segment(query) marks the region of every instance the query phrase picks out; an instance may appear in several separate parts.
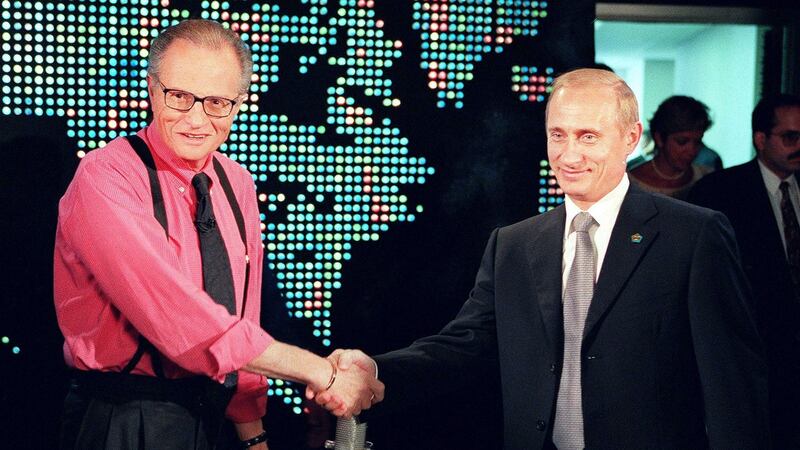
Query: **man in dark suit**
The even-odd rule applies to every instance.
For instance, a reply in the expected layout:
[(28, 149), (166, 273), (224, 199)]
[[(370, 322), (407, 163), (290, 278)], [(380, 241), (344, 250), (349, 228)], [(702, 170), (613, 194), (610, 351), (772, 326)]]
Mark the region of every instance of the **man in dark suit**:
[[(766, 370), (756, 329), (749, 310), (748, 292), (730, 225), (722, 214), (630, 187), (625, 170), (625, 160), (638, 143), (642, 131), (636, 100), (627, 84), (611, 72), (583, 68), (563, 75), (555, 81), (547, 109), (548, 158), (566, 198), (565, 204), (546, 213), (492, 232), (472, 292), (456, 318), (437, 335), (420, 339), (407, 348), (376, 357), (374, 361), (359, 351), (336, 351), (330, 356), (343, 368), (355, 363), (366, 370), (380, 370), (389, 398), (422, 400), (443, 389), (462, 389), (466, 396), (480, 385), (482, 375), (493, 367), (501, 382), (504, 417), (504, 448), (511, 449), (754, 449), (768, 446), (766, 407)], [(327, 402), (324, 393), (317, 400)]]
[(755, 108), (752, 116), (753, 140), (757, 155), (752, 161), (713, 174), (696, 185), (691, 194), (690, 201), (722, 212), (728, 217), (735, 231), (745, 272), (753, 289), (756, 315), (765, 344), (769, 375), (771, 433), (775, 449), (800, 449), (800, 308), (798, 282), (800, 278), (800, 231), (797, 212), (800, 201), (796, 174), (800, 169), (800, 97), (781, 95), (762, 99)]

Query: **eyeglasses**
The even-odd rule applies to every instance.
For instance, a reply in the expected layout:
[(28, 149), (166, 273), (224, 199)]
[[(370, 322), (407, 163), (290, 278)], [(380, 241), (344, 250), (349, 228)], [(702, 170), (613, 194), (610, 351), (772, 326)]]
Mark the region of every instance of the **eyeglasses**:
[(200, 102), (204, 111), (208, 116), (218, 118), (223, 118), (230, 115), (234, 106), (238, 103), (238, 99), (229, 99), (215, 96), (199, 97), (189, 92), (181, 90), (168, 88), (159, 80), (164, 95), (166, 106), (172, 109), (183, 112), (187, 112), (192, 109), (195, 103)]
[(800, 140), (800, 131), (796, 130), (789, 130), (781, 133), (777, 133), (769, 132), (768, 134), (780, 137), (784, 146), (789, 147), (797, 145)]

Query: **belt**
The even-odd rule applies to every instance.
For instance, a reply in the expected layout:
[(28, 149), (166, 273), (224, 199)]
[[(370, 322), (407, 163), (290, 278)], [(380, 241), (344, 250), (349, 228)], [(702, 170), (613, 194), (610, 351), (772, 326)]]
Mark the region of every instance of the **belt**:
[(86, 371), (76, 370), (72, 372), (71, 383), (71, 389), (82, 395), (95, 398), (114, 403), (122, 403), (137, 400), (145, 400), (169, 402), (175, 403), (194, 410), (200, 408), (222, 409), (223, 412), (236, 388), (226, 388), (221, 384), (206, 377), (198, 376), (174, 379), (159, 378), (150, 376), (127, 374), (116, 372)]

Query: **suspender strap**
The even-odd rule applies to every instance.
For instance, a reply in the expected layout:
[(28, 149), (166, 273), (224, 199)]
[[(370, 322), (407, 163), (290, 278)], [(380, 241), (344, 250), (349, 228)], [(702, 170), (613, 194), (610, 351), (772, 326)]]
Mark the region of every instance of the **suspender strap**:
[[(246, 254), (248, 248), (247, 243), (246, 232), (243, 215), (229, 180), (225, 171), (221, 164), (217, 159), (212, 157), (214, 169), (219, 179), (233, 213)], [(244, 317), (244, 313), (246, 309), (247, 301), (247, 295), (249, 284), (249, 275), (250, 271), (249, 254), (246, 261), (245, 280), (244, 285), (241, 317)]]
[(234, 217), (236, 221), (242, 242), (245, 246), (245, 250), (247, 247), (246, 230), (242, 213), (229, 180), (221, 164), (216, 158), (212, 158), (214, 169), (219, 179), (225, 194), (233, 212)]
[[(157, 175), (157, 171), (154, 160), (146, 143), (137, 134), (132, 134), (125, 137), (133, 148), (146, 167), (148, 174), (153, 204), (154, 216), (163, 228), (168, 239), (168, 224), (165, 205), (160, 183)], [(122, 370), (122, 374), (129, 374), (136, 366), (140, 361), (146, 351), (151, 355), (151, 361), (155, 375), (159, 378), (165, 378), (162, 365), (160, 353), (149, 341), (140, 334), (138, 347), (135, 353), (131, 359)]]
[(134, 355), (120, 373), (129, 374), (134, 369), (141, 359), (144, 353), (147, 352), (151, 355), (152, 366), (155, 374), (158, 378), (165, 378), (160, 354), (156, 348), (145, 338), (141, 335), (139, 335), (139, 344)]
[(147, 144), (136, 134), (132, 134), (125, 137), (129, 142), (147, 168), (153, 202), (154, 217), (162, 225), (168, 237), (168, 224), (164, 200), (154, 161)]

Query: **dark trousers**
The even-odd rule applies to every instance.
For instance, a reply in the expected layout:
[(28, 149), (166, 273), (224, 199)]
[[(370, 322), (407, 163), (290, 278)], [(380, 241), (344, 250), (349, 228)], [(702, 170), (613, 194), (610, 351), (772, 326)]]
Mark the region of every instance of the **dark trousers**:
[[(70, 393), (65, 402), (65, 411), (59, 445), (63, 449), (88, 450), (111, 449), (128, 450), (162, 449), (187, 450), (209, 450), (215, 448), (205, 431), (201, 419), (183, 406), (173, 403), (148, 400), (136, 400), (117, 404), (98, 399), (76, 398), (78, 394)], [(76, 413), (82, 406), (86, 407), (84, 414), (68, 414), (69, 409)]]
[(209, 384), (199, 380), (176, 381), (117, 374), (103, 374), (83, 374), (72, 381), (69, 392), (65, 400), (58, 446), (63, 450), (94, 450), (99, 449), (118, 450), (206, 450), (231, 448), (235, 440), (229, 423), (222, 433), (226, 400), (215, 405), (215, 399), (209, 401), (208, 387), (215, 388), (216, 383)]

